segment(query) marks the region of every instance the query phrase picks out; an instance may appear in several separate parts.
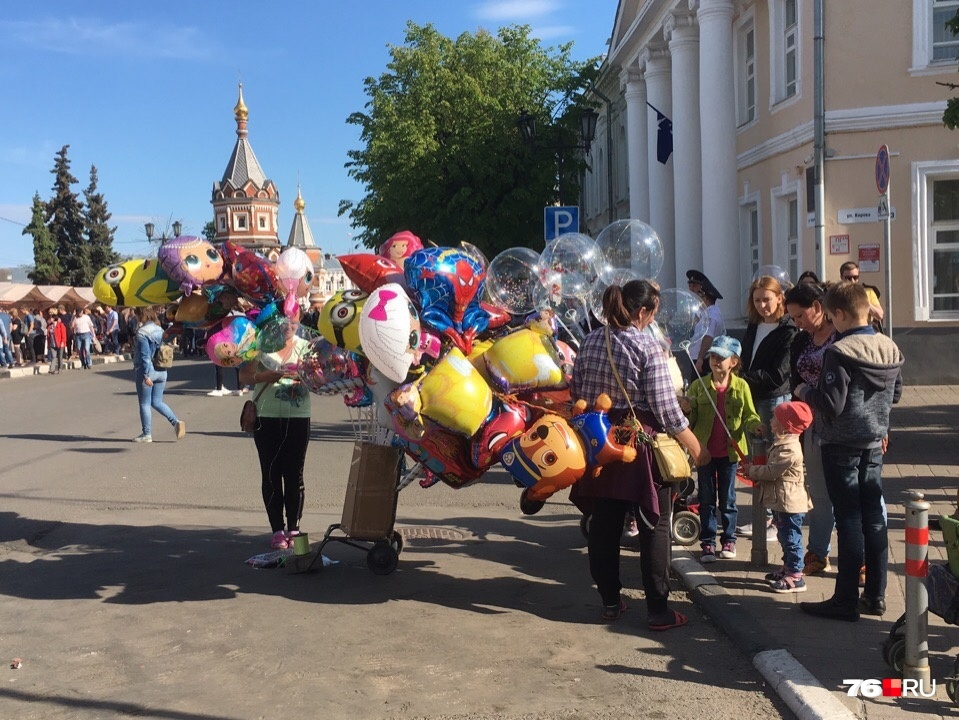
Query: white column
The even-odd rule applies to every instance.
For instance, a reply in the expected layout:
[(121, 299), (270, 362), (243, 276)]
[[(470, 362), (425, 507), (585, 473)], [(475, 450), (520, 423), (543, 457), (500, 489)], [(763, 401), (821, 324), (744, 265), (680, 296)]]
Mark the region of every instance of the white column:
[[(664, 165), (657, 160), (658, 123), (656, 111), (648, 106), (648, 150), (650, 219), (649, 224), (658, 232), (663, 244), (664, 264), (658, 279), (663, 288), (669, 288), (676, 273), (673, 159), (671, 155)], [(672, 119), (671, 79), (670, 60), (665, 45), (651, 45), (643, 53), (648, 102), (668, 118)]]
[(635, 67), (623, 71), (620, 77), (621, 87), (625, 87), (624, 97), (626, 102), (629, 199), (629, 212), (627, 217), (648, 222), (649, 216), (649, 190), (646, 87), (640, 71)]
[(672, 112), (675, 215), (675, 278), (660, 278), (664, 283), (673, 282), (676, 287), (686, 288), (685, 272), (689, 269), (701, 269), (703, 261), (702, 173), (700, 128), (699, 85), (699, 37), (694, 15), (687, 11), (674, 10), (666, 21), (665, 32), (672, 61)]
[(709, 230), (703, 244), (703, 270), (726, 299), (719, 302), (726, 321), (742, 317), (739, 240), (739, 217), (737, 196), (736, 135), (733, 35), (733, 0), (700, 0), (697, 16), (700, 28), (700, 98), (702, 135), (702, 207), (703, 227)]

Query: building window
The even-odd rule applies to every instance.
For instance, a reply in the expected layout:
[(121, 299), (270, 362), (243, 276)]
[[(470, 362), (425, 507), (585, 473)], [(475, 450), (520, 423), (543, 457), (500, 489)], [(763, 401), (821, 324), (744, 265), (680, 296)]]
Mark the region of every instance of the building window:
[(220, 215), (222, 216), (219, 216), (219, 228), (222, 232), (226, 230), (226, 220), (225, 216)]
[(913, 249), (913, 263), (917, 271), (914, 295), (916, 320), (959, 320), (959, 161), (945, 161), (913, 163), (914, 207), (916, 211), (916, 243)]
[(760, 234), (761, 221), (759, 201), (760, 197), (759, 193), (750, 193), (740, 199), (740, 249), (742, 285), (740, 289), (740, 296), (745, 297), (747, 290), (752, 278), (762, 265), (761, 232)]
[(801, 63), (800, 49), (801, 45), (799, 16), (800, 10), (799, 0), (770, 0), (770, 44), (771, 100), (773, 105), (799, 95), (801, 79), (800, 73)]
[(247, 216), (244, 214), (238, 214), (234, 216), (234, 226), (236, 230), (246, 230), (248, 226), (247, 220)]
[(955, 36), (946, 26), (946, 22), (956, 15), (959, 10), (959, 0), (932, 0), (932, 54), (931, 58), (932, 62), (947, 61), (955, 61), (959, 56), (959, 37)]
[(258, 219), (259, 230), (265, 230), (267, 226), (266, 223), (266, 218), (262, 216), (259, 216)]
[(791, 281), (795, 282), (800, 274), (799, 263), (799, 203), (798, 198), (794, 197), (788, 201), (788, 230), (786, 246), (787, 271)]
[(737, 75), (738, 125), (741, 126), (749, 123), (756, 119), (756, 71), (755, 48), (755, 30), (751, 19), (738, 30), (737, 43), (737, 52), (738, 66)]

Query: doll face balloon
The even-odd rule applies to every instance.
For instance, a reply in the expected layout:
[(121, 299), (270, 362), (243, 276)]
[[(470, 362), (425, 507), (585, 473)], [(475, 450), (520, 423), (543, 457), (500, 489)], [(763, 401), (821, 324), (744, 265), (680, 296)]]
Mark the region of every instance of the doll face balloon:
[(257, 354), (257, 334), (255, 325), (245, 318), (239, 317), (209, 337), (206, 346), (208, 356), (213, 363), (222, 367), (234, 367), (254, 359)]
[(295, 316), (298, 298), (306, 296), (313, 279), (313, 269), (312, 262), (305, 252), (295, 247), (288, 247), (279, 256), (275, 265), (275, 270), (279, 285), (285, 294), (284, 307), (284, 314), (291, 318)]
[(179, 283), (184, 294), (188, 295), (201, 286), (219, 280), (224, 271), (224, 259), (208, 240), (192, 236), (179, 236), (163, 243), (158, 252), (158, 261), (172, 280)]
[(438, 358), (440, 347), (439, 337), (423, 333), (417, 311), (401, 285), (391, 283), (374, 290), (364, 304), (359, 324), (359, 334), (363, 352), (373, 365), (388, 378), (396, 382), (404, 381), (411, 366), (419, 363), (422, 353), (426, 352)]

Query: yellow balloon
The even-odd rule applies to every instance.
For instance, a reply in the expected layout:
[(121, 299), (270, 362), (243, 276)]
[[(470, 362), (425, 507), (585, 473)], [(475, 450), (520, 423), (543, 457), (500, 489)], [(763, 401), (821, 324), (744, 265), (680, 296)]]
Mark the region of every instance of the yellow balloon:
[(324, 305), (319, 315), (317, 328), (326, 340), (339, 347), (362, 354), (359, 326), (362, 311), (369, 294), (355, 289), (348, 289), (334, 293)]
[(448, 429), (469, 437), (473, 436), (485, 422), (492, 408), (492, 392), (480, 374), (458, 348), (453, 348), (420, 380), (416, 383), (420, 397), (422, 414)]
[(491, 348), (485, 353), (484, 358), (489, 375), (495, 386), (506, 392), (537, 388), (542, 389), (559, 389), (567, 386), (561, 366), (562, 362), (552, 336), (526, 328), (516, 331), (496, 340)]
[(182, 295), (179, 284), (170, 279), (156, 259), (135, 259), (101, 269), (94, 279), (93, 290), (95, 297), (102, 303), (112, 306), (141, 307), (166, 304), (174, 301)]

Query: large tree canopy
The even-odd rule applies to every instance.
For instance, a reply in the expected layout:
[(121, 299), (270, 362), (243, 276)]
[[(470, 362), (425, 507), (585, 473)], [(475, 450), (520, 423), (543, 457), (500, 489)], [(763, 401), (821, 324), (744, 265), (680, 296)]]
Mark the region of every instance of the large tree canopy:
[(57, 255), (62, 270), (61, 283), (76, 286), (90, 286), (94, 275), (90, 263), (89, 248), (84, 236), (84, 210), (81, 202), (71, 186), (78, 181), (70, 171), (70, 161), (67, 156), (69, 145), (64, 145), (58, 153), (51, 173), (55, 175), (52, 197), (46, 205), (47, 226), (57, 249)]
[[(98, 174), (95, 166), (91, 166), (90, 173), (90, 184), (84, 191), (84, 197), (86, 201), (86, 211), (84, 215), (85, 230), (89, 244), (89, 262), (91, 269), (94, 274), (102, 268), (117, 262), (120, 255), (113, 250), (113, 242), (117, 226), (110, 227), (108, 223), (112, 216), (107, 207), (107, 202), (98, 189)], [(92, 279), (88, 284), (92, 284)]]
[[(405, 228), (439, 245), (454, 245), (468, 240), (492, 256), (506, 248), (543, 242), (543, 206), (556, 203), (558, 185), (555, 146), (573, 146), (577, 140), (570, 122), (578, 91), (586, 86), (596, 70), (596, 60), (578, 64), (570, 59), (571, 44), (545, 49), (525, 25), (502, 28), (495, 37), (484, 31), (463, 34), (454, 40), (440, 35), (431, 25), (419, 26), (409, 23), (404, 46), (391, 48), (387, 70), (378, 79), (366, 78), (367, 112), (351, 114), (347, 121), (360, 127), (363, 149), (349, 151), (348, 173), (365, 187), (366, 196), (357, 201), (341, 200), (340, 215), (347, 212), (362, 244), (373, 248), (397, 231)], [(572, 147), (564, 150), (563, 183), (566, 198), (576, 197), (583, 162)], [(518, 115), (525, 110), (537, 119), (540, 149), (524, 147), (517, 126)]]
[(62, 276), (62, 270), (57, 255), (57, 246), (46, 224), (46, 204), (41, 199), (39, 193), (35, 193), (33, 199), (31, 221), (22, 231), (22, 235), (29, 235), (33, 236), (34, 258), (34, 269), (27, 274), (33, 284), (44, 285), (59, 284)]

